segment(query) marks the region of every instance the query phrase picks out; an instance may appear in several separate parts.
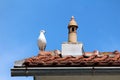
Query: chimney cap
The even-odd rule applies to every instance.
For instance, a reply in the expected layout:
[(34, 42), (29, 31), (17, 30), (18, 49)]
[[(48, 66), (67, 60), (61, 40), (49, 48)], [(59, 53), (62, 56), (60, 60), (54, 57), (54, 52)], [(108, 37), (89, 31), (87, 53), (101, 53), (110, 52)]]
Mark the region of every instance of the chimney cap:
[(72, 26), (78, 27), (77, 22), (75, 20), (74, 16), (72, 16), (70, 21), (68, 25), (68, 28)]

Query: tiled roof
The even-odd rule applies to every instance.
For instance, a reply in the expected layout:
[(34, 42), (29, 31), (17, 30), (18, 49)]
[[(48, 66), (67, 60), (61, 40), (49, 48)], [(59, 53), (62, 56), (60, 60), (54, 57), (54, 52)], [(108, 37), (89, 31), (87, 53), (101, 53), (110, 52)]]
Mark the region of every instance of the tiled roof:
[(24, 66), (31, 67), (44, 67), (42, 66), (46, 67), (44, 66), (49, 67), (49, 66), (52, 67), (50, 66), (61, 67), (67, 67), (65, 66), (74, 67), (81, 67), (86, 66), (84, 67), (91, 66), (109, 66), (107, 67), (112, 66), (120, 66), (120, 52), (116, 51), (112, 52), (99, 52), (99, 54), (95, 54), (95, 52), (85, 52), (85, 54), (81, 56), (75, 56), (77, 57), (69, 56), (61, 57), (61, 55), (59, 54), (55, 54), (52, 52), (40, 52), (40, 54), (36, 56), (29, 58), (25, 59), (25, 62), (23, 64)]

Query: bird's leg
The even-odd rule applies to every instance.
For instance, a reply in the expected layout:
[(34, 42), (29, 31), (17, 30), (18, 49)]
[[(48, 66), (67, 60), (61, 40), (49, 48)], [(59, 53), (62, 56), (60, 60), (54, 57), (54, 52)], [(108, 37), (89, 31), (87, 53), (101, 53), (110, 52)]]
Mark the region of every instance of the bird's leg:
[(45, 50), (43, 46), (42, 48), (41, 46), (40, 51), (44, 51)]
[(41, 48), (39, 48), (40, 51), (45, 51)]
[(45, 52), (46, 44), (44, 48), (43, 48)]

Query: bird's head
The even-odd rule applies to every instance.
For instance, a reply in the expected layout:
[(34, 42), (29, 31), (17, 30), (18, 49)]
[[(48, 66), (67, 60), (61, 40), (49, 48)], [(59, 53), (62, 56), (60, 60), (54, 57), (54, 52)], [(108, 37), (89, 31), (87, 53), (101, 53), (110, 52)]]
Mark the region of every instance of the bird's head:
[(45, 30), (41, 30), (40, 33), (45, 33)]

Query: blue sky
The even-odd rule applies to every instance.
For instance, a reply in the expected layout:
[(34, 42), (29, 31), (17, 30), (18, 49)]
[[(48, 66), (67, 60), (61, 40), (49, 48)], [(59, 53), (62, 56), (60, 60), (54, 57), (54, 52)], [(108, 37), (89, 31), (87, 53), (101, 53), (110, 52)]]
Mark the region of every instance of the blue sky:
[(74, 16), (77, 22), (79, 27), (77, 32), (78, 34), (78, 41), (83, 43), (84, 45), (84, 50), (87, 51), (99, 50), (100, 51), (111, 51), (118, 50), (120, 51), (120, 5), (120, 0), (51, 0), (0, 0), (0, 64), (1, 62), (0, 69), (0, 80), (33, 80), (33, 78), (31, 77), (11, 77), (10, 74), (10, 69), (13, 68), (14, 62), (14, 61), (19, 60), (33, 56), (37, 55), (38, 54), (37, 39), (39, 35), (39, 31), (42, 29), (46, 30), (47, 46), (46, 51), (57, 49), (61, 50), (61, 43), (67, 41), (68, 33), (67, 35), (68, 31), (67, 26), (72, 15), (73, 16)]

